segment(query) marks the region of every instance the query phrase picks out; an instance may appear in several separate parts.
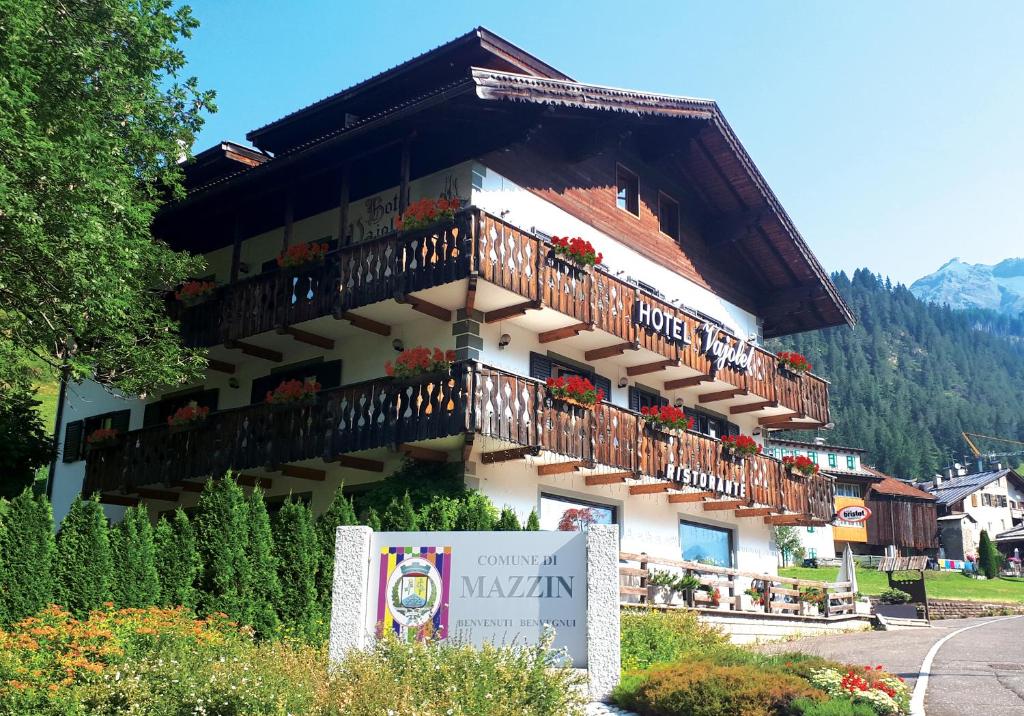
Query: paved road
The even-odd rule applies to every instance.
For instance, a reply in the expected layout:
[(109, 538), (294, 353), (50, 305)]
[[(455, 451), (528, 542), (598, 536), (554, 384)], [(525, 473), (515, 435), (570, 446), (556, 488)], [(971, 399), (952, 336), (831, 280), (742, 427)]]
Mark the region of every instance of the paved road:
[[(768, 652), (795, 650), (849, 663), (882, 664), (890, 671), (904, 677), (912, 689), (916, 684), (922, 664), (932, 646), (944, 637), (953, 635), (939, 647), (930, 668), (924, 703), (926, 716), (1021, 716), (1024, 712), (1024, 617), (1013, 618), (960, 619), (936, 621), (934, 627), (804, 639), (761, 647)], [(953, 634), (964, 627), (973, 627), (963, 632)]]

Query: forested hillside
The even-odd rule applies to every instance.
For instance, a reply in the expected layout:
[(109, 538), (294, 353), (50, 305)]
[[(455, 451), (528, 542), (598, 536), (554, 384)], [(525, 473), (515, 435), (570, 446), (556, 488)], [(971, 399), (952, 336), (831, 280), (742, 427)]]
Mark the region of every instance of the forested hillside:
[(919, 301), (904, 285), (895, 285), (863, 268), (850, 279), (844, 272), (832, 277), (859, 320), (856, 328), (833, 328), (770, 341), (772, 350), (796, 350), (808, 356), (815, 372), (831, 381), (832, 416), (837, 428), (826, 432), (830, 443), (867, 448), (877, 468), (902, 478), (928, 478), (952, 457), (960, 459), (965, 449), (960, 430), (1024, 440), (1024, 343), (1019, 336), (997, 335), (1013, 331), (1013, 322), (999, 321), (996, 332), (977, 328), (984, 318), (978, 311), (963, 312)]

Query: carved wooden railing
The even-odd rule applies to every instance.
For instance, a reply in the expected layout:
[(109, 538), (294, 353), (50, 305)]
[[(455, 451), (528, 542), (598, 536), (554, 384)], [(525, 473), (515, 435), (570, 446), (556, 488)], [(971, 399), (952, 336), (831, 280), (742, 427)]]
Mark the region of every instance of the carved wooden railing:
[(456, 364), (449, 376), (418, 382), (401, 382), (388, 378), (322, 391), (313, 405), (283, 408), (261, 403), (212, 413), (203, 424), (178, 432), (164, 425), (128, 432), (119, 445), (88, 453), (84, 492), (134, 491), (137, 487), (159, 483), (171, 486), (188, 479), (222, 474), (229, 469), (273, 468), (291, 461), (320, 458), (330, 462), (345, 453), (464, 433), (466, 426), (465, 382), (462, 364)]
[[(810, 374), (794, 377), (781, 374), (777, 357), (758, 347), (754, 369), (744, 372), (727, 367), (714, 371), (710, 360), (698, 350), (700, 318), (598, 268), (587, 271), (574, 270), (549, 258), (550, 247), (537, 236), (473, 207), (459, 213), (453, 221), (415, 232), (393, 234), (329, 253), (323, 264), (298, 271), (275, 271), (222, 287), (210, 301), (194, 308), (178, 309), (186, 344), (209, 347), (327, 315), (340, 315), (349, 310), (475, 275), (535, 303), (535, 307), (548, 306), (582, 323), (607, 332), (626, 343), (635, 344), (742, 389), (824, 424), (829, 422), (828, 382)], [(683, 347), (637, 326), (632, 320), (633, 304), (640, 298), (686, 325), (693, 344)]]
[[(856, 593), (849, 590), (852, 583), (805, 580), (738, 570), (684, 560), (649, 556), (645, 553), (620, 552), (620, 601), (625, 605), (642, 605), (672, 608), (700, 608), (731, 612), (739, 611), (800, 616), (835, 617), (856, 613)], [(686, 594), (653, 589), (649, 579), (656, 570), (678, 575), (690, 574), (697, 577), (704, 588)], [(745, 593), (750, 588), (758, 593), (756, 598)], [(712, 595), (715, 589), (719, 591), (718, 605)]]
[(646, 428), (639, 414), (606, 402), (596, 405), (593, 410), (584, 410), (547, 400), (547, 390), (541, 381), (480, 365), (473, 373), (472, 400), (472, 430), (506, 442), (563, 455), (567, 458), (645, 477), (666, 479), (668, 465), (710, 473), (745, 485), (746, 503), (750, 506), (769, 507), (778, 512), (795, 513), (817, 522), (829, 522), (833, 517), (834, 484), (825, 476), (806, 477), (792, 474), (779, 460), (763, 455), (752, 456), (740, 462), (725, 459), (720, 441), (692, 432), (671, 435)]

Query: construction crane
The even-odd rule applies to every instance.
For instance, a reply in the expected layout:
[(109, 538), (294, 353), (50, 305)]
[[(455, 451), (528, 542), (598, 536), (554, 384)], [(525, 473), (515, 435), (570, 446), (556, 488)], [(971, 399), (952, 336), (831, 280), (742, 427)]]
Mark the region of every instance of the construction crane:
[(971, 438), (984, 439), (1021, 446), (1020, 450), (1002, 453), (989, 453), (988, 457), (1009, 456), (1024, 454), (1024, 441), (1015, 440), (965, 432), (962, 432), (962, 436), (972, 452), (975, 458), (981, 458), (983, 455)]

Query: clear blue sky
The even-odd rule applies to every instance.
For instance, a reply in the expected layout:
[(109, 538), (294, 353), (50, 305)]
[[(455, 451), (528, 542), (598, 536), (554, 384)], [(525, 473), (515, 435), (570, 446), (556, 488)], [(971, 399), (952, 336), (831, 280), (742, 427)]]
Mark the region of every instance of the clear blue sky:
[(602, 84), (715, 99), (826, 269), (867, 267), (908, 283), (954, 257), (989, 264), (1024, 251), (1024, 4), (1007, 2), (970, 7), (966, 3), (700, 2), (659, 3), (619, 2), (412, 3), (311, 0), (192, 0), (193, 10), (203, 25), (184, 47), (193, 73), (218, 93), (219, 113), (210, 118), (196, 147), (202, 149), (222, 139), (243, 140), (246, 132), (444, 42), (481, 24), (577, 79)]

